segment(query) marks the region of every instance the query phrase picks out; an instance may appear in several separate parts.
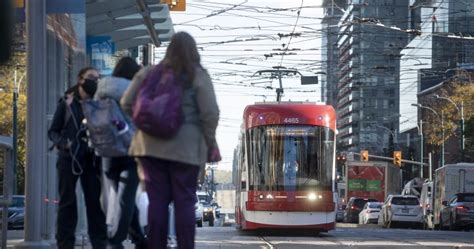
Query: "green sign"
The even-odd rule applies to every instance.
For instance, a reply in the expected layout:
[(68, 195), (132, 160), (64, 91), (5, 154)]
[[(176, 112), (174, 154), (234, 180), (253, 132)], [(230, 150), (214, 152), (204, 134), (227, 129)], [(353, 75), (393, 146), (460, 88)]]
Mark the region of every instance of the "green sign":
[(381, 191), (381, 187), (380, 180), (367, 180), (366, 191)]
[(348, 189), (351, 191), (364, 191), (366, 187), (366, 180), (364, 179), (353, 179), (348, 181)]
[(348, 181), (348, 190), (351, 191), (363, 191), (374, 192), (381, 191), (381, 184), (380, 180), (375, 180), (357, 179), (353, 179)]

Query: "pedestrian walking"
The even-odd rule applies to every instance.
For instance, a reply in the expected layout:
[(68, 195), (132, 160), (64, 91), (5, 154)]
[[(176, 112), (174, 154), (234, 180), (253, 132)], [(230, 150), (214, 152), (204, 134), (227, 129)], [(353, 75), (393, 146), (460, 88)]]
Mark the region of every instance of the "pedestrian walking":
[[(113, 157), (108, 160), (103, 160), (103, 171), (106, 177), (105, 178), (112, 190), (109, 194), (114, 195), (115, 202), (108, 203), (107, 214), (108, 238), (107, 249), (119, 249), (123, 248), (123, 242), (129, 233), (131, 239), (137, 249), (142, 249), (146, 248), (146, 242), (144, 233), (140, 225), (138, 209), (135, 203), (139, 179), (137, 171), (137, 166), (134, 158), (127, 156)], [(94, 98), (97, 100), (109, 98), (119, 102), (123, 94), (128, 87), (132, 78), (141, 69), (135, 60), (129, 57), (123, 57), (118, 62), (115, 67), (111, 77), (104, 78), (99, 81), (98, 88)]]
[(96, 191), (101, 188), (100, 175), (100, 160), (94, 154), (93, 150), (88, 146), (87, 141), (86, 129), (82, 122), (83, 116), (80, 101), (93, 97), (97, 88), (97, 81), (99, 74), (96, 69), (88, 67), (81, 70), (78, 75), (78, 83), (67, 91), (65, 96), (59, 101), (50, 127), (48, 131), (48, 137), (54, 143), (52, 148), (56, 148), (58, 157), (57, 162), (59, 202), (57, 216), (57, 230), (56, 234), (57, 246), (60, 249), (73, 249), (75, 245), (75, 233), (78, 220), (78, 216), (76, 196), (76, 186), (79, 178), (85, 199), (89, 239), (94, 249), (103, 249), (106, 245), (106, 233), (105, 216), (101, 208), (100, 199), (100, 191)]
[[(168, 207), (170, 202), (174, 202), (177, 241), (179, 249), (189, 249), (194, 248), (195, 227), (195, 211), (197, 180), (199, 171), (207, 161), (219, 161), (220, 157), (215, 136), (219, 116), (219, 112), (213, 87), (210, 77), (200, 63), (200, 58), (194, 39), (188, 34), (184, 32), (179, 32), (172, 37), (164, 58), (159, 64), (151, 68), (145, 69), (138, 73), (122, 98), (121, 102), (123, 109), (131, 114), (138, 129), (132, 141), (130, 148), (130, 154), (138, 158), (143, 168), (146, 188), (149, 199), (148, 226), (148, 242), (149, 248), (158, 249), (166, 249), (168, 229)], [(150, 108), (151, 119), (140, 119), (143, 110), (149, 103), (152, 108), (165, 102), (169, 105), (156, 109)], [(170, 116), (170, 120), (156, 125), (152, 121), (161, 115)], [(147, 96), (158, 96), (154, 101), (145, 103)], [(172, 94), (170, 99), (165, 94), (159, 95), (167, 91)], [(180, 100), (178, 104), (178, 111), (174, 110), (176, 100)], [(179, 86), (180, 92), (172, 90)]]

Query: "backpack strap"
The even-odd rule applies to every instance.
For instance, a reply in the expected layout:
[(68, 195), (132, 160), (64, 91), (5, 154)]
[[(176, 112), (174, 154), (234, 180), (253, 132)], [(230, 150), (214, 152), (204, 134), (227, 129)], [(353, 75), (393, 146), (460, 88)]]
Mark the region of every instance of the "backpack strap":
[(62, 96), (65, 106), (66, 104), (66, 111), (64, 117), (63, 129), (67, 126), (68, 122), (73, 118), (74, 124), (77, 130), (79, 130), (79, 126), (76, 121), (72, 110), (71, 105), (73, 103), (74, 99), (74, 95), (73, 94), (69, 94), (63, 97)]

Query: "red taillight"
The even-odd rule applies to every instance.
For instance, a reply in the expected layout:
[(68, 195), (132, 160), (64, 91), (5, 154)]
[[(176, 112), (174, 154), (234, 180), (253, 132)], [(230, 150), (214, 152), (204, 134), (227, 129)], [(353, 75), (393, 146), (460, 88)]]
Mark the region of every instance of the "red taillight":
[(471, 209), (469, 207), (465, 206), (457, 206), (456, 209), (458, 212), (467, 212)]
[(351, 209), (354, 210), (357, 208), (353, 205), (351, 205)]

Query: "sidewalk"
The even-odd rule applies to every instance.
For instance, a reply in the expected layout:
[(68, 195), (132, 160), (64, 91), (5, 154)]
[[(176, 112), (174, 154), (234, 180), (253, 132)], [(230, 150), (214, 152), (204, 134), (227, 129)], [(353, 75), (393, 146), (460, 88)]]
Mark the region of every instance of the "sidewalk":
[[(21, 243), (23, 241), (24, 237), (24, 231), (22, 230), (9, 230), (8, 233), (7, 248), (13, 248), (15, 244)], [(79, 249), (90, 249), (92, 248), (88, 242), (87, 238), (84, 239), (84, 246), (81, 238), (77, 238), (76, 244), (76, 248)], [(128, 249), (133, 249), (134, 245), (128, 241), (124, 243), (125, 248)]]

